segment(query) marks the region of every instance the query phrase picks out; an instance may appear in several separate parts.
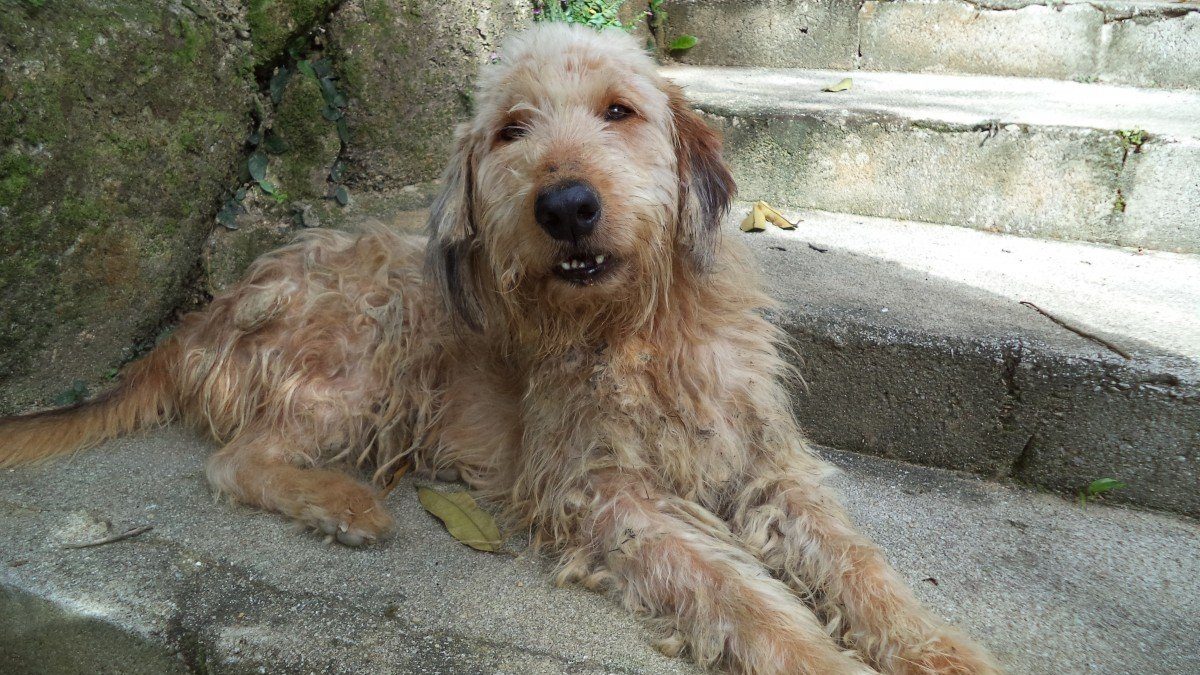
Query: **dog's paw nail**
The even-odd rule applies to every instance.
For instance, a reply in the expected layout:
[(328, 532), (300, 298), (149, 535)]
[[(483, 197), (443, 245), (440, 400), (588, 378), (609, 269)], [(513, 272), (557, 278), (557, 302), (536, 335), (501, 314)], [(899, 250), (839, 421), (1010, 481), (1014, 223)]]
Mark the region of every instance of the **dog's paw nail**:
[(344, 522), (342, 522), (338, 527), (338, 531), (341, 533), (345, 533), (347, 532), (349, 528), (348, 523)]
[(343, 531), (336, 535), (339, 542), (347, 546), (356, 547), (362, 545), (364, 542), (364, 537), (357, 533)]

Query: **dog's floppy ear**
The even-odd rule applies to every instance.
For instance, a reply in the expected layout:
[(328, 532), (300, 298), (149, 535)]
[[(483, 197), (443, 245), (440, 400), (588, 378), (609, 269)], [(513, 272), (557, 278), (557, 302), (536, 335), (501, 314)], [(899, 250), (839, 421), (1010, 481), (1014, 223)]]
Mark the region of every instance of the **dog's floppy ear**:
[(667, 90), (674, 128), (674, 141), (680, 185), (678, 212), (680, 235), (690, 251), (698, 269), (706, 272), (713, 264), (720, 235), (720, 225), (736, 192), (736, 186), (729, 169), (721, 155), (721, 139), (689, 105), (680, 88), (669, 84)]
[(426, 255), (426, 273), (440, 291), (447, 309), (460, 318), (473, 330), (481, 329), (483, 312), (479, 302), (479, 291), (472, 265), (473, 249), (477, 232), (474, 211), (474, 161), (471, 137), (465, 128), (460, 128), (456, 136), (456, 150), (442, 177), (442, 189), (432, 206), (427, 227), (429, 239)]

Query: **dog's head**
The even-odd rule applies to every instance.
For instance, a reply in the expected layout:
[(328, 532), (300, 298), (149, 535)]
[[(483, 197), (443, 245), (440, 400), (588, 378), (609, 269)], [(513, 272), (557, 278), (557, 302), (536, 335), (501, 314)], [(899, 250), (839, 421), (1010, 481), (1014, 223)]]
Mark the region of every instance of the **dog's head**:
[(657, 74), (654, 62), (631, 37), (619, 31), (600, 32), (565, 24), (544, 24), (516, 36), (503, 47), (499, 61), (484, 67), (476, 93), (477, 115), (458, 129), (456, 152), (444, 175), (444, 189), (431, 212), (429, 266), (455, 312), (473, 326), (484, 324), (493, 308), (507, 307), (512, 313), (602, 313), (616, 306), (644, 307), (680, 274), (701, 275), (713, 264), (719, 239), (719, 225), (736, 188), (720, 154), (720, 140), (689, 107), (680, 90)]

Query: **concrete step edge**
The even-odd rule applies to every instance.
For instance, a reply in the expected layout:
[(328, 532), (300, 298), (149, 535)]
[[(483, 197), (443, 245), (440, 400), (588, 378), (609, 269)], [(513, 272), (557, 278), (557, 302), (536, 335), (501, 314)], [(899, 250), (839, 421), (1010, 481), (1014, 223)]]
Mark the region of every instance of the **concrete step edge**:
[[(1149, 254), (1088, 244), (1041, 241), (935, 225), (783, 209), (788, 219), (803, 219), (797, 231), (746, 234), (734, 229), (749, 205), (737, 205), (726, 228), (753, 249), (765, 282), (780, 306), (770, 315), (797, 346), (804, 385), (795, 389), (799, 420), (817, 442), (837, 448), (1020, 481), (1072, 496), (1095, 479), (1115, 476), (1132, 486), (1119, 501), (1200, 516), (1200, 500), (1190, 488), (1200, 476), (1200, 324), (1188, 320), (1187, 306), (1200, 307), (1200, 256)], [(1129, 360), (1020, 303), (1030, 301), (1072, 327), (1105, 340), (1132, 356)]]

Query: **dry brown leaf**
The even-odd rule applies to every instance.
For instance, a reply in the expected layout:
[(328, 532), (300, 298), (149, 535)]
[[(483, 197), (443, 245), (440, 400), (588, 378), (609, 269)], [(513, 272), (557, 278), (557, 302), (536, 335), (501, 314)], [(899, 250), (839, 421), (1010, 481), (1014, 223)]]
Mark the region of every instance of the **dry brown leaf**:
[(845, 78), (840, 81), (832, 85), (822, 88), (822, 92), (838, 92), (850, 90), (852, 86), (852, 78)]
[(766, 220), (770, 222), (779, 228), (785, 230), (792, 230), (796, 228), (799, 222), (793, 223), (789, 221), (778, 211), (765, 202), (761, 201), (757, 203), (764, 209)]
[(750, 212), (742, 222), (740, 227), (743, 232), (760, 232), (765, 230), (767, 221), (784, 230), (790, 230), (795, 229), (797, 224), (789, 221), (778, 211), (764, 201), (758, 201), (753, 204)]
[(752, 206), (751, 211), (741, 223), (740, 229), (745, 232), (760, 232), (765, 230), (766, 225), (765, 214), (759, 206), (759, 202)]
[(418, 488), (418, 496), (421, 504), (430, 513), (442, 521), (451, 535), (460, 542), (478, 550), (493, 552), (499, 551), (502, 541), (498, 526), (492, 516), (478, 507), (473, 498), (466, 492), (441, 492), (427, 488)]
[(758, 207), (758, 204), (755, 204), (742, 222), (742, 232), (761, 232), (767, 228), (767, 221)]

